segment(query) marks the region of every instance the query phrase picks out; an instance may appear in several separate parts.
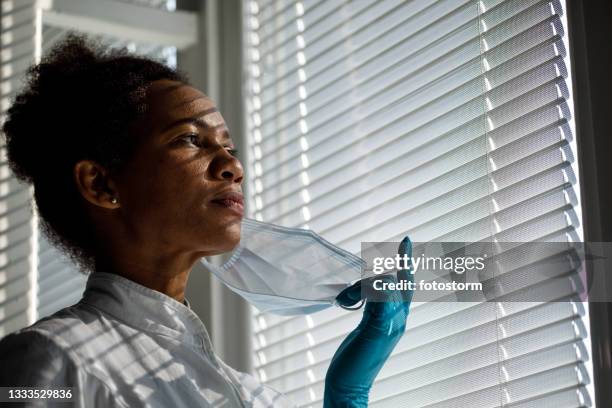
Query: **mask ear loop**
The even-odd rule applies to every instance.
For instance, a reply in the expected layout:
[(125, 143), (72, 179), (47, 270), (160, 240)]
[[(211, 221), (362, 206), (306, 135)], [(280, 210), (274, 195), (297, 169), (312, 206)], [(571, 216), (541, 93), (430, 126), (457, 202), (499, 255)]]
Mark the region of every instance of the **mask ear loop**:
[(363, 299), (360, 299), (360, 303), (355, 306), (350, 307), (348, 306), (342, 305), (341, 303), (337, 303), (337, 305), (346, 310), (353, 311), (361, 309), (365, 303), (365, 299), (361, 298)]

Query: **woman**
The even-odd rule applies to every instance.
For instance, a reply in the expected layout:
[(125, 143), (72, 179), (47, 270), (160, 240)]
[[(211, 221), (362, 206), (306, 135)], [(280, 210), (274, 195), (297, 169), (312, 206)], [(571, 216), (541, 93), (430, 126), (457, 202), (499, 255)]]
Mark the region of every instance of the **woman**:
[[(82, 301), (1, 340), (0, 351), (3, 369), (0, 385), (14, 387), (73, 388), (75, 406), (126, 407), (151, 406), (169, 407), (222, 406), (293, 406), (293, 402), (249, 375), (232, 370), (215, 355), (205, 328), (184, 298), (185, 286), (192, 267), (202, 257), (230, 251), (239, 243), (243, 206), (241, 187), (244, 175), (227, 128), (213, 101), (189, 84), (183, 75), (157, 62), (118, 51), (100, 50), (81, 37), (70, 36), (29, 72), (28, 84), (11, 107), (4, 128), (10, 167), (19, 178), (32, 184), (42, 227), (47, 236), (90, 275)], [(326, 376), (326, 406), (364, 406), (373, 380), (403, 332), (409, 302), (400, 302), (395, 306), (368, 302), (362, 323), (342, 344)], [(344, 295), (359, 299), (359, 290)]]

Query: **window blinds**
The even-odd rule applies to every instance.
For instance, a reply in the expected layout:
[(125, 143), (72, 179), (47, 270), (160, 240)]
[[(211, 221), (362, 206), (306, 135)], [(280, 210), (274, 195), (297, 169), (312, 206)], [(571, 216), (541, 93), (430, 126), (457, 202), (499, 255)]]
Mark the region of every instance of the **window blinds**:
[[(6, 151), (2, 145), (0, 200), (2, 211), (0, 230), (0, 337), (30, 324), (39, 318), (49, 315), (64, 307), (75, 303), (80, 299), (85, 286), (86, 276), (78, 272), (72, 263), (58, 250), (50, 245), (42, 233), (35, 231), (36, 225), (30, 206), (31, 191), (28, 187), (19, 183), (9, 170), (5, 155)], [(45, 25), (36, 21), (36, 2), (29, 0), (2, 0), (2, 73), (1, 84), (2, 122), (13, 98), (21, 88), (23, 78), (28, 67), (35, 62), (38, 53), (43, 54), (49, 50), (67, 34), (67, 30)], [(124, 39), (98, 36), (89, 36), (113, 47), (126, 47), (133, 52), (162, 60), (172, 66), (176, 66), (176, 48), (164, 47), (154, 44), (135, 44)], [(130, 2), (148, 6), (174, 10), (174, 2), (165, 0), (140, 0)], [(37, 33), (38, 23), (41, 31)]]
[[(29, 204), (30, 200), (30, 189), (16, 180), (11, 174), (6, 158), (6, 148), (2, 143), (0, 163), (0, 326), (0, 337), (34, 322), (35, 316), (34, 300), (36, 284), (30, 272), (33, 259), (32, 255), (35, 250), (34, 226), (32, 222)], [(11, 101), (20, 88), (23, 74), (28, 65), (34, 62), (35, 49), (34, 0), (12, 1), (3, 0), (1, 3), (2, 15), (1, 51), (0, 108), (1, 123), (3, 124)]]
[[(332, 242), (358, 254), (361, 241), (399, 241), (406, 233), (415, 241), (515, 241), (580, 239), (581, 235), (567, 43), (563, 2), (542, 0), (287, 1), (244, 1), (248, 146), (248, 175), (251, 217), (270, 222), (313, 229)], [(577, 302), (533, 303), (509, 301), (478, 303), (430, 303), (413, 305), (406, 334), (379, 375), (369, 398), (373, 407), (494, 407), (589, 406), (588, 327), (584, 305)], [(321, 406), (324, 376), (332, 355), (346, 334), (357, 325), (361, 314), (330, 309), (305, 317), (282, 318), (253, 311), (255, 366), (260, 379), (285, 393), (301, 406)], [(576, 288), (553, 280), (556, 295), (570, 299)]]

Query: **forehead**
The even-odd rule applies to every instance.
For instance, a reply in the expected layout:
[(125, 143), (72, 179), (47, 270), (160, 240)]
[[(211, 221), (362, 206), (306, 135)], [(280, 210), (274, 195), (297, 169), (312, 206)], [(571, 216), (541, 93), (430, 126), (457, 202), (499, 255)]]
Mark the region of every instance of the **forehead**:
[(149, 122), (154, 130), (158, 130), (177, 120), (191, 118), (200, 117), (209, 122), (212, 128), (224, 124), (222, 116), (216, 109), (215, 103), (203, 93), (197, 89), (189, 85), (174, 81), (162, 80), (152, 82), (147, 91), (147, 100), (149, 107)]

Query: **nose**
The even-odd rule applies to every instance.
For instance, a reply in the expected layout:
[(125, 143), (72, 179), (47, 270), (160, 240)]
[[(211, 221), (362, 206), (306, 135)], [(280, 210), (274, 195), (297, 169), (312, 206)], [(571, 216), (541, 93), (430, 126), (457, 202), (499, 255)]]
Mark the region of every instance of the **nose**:
[(243, 168), (241, 162), (234, 156), (224, 149), (220, 149), (221, 153), (217, 154), (211, 165), (211, 170), (212, 174), (215, 179), (233, 182), (241, 184), (243, 180)]

